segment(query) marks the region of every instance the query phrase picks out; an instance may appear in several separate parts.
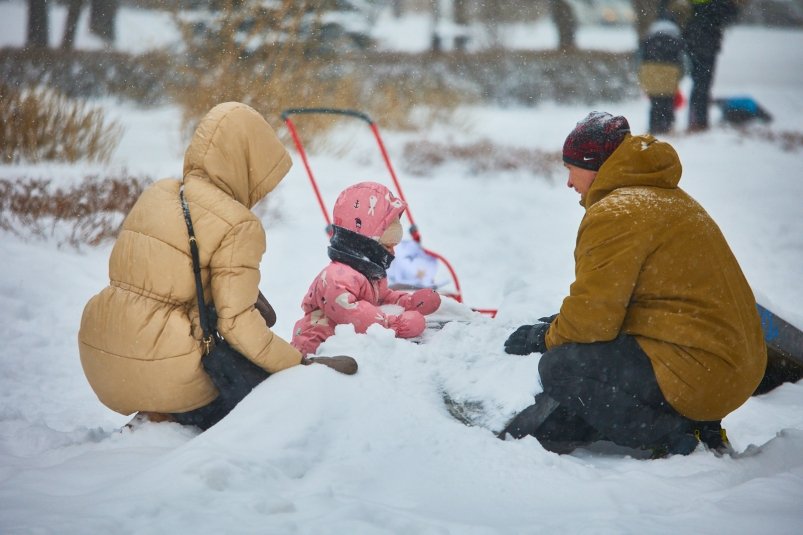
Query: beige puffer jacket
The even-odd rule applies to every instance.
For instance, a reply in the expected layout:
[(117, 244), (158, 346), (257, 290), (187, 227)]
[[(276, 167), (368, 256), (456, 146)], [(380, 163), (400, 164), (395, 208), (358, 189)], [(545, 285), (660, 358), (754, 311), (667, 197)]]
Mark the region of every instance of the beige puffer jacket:
[(648, 135), (627, 137), (603, 165), (583, 201), (587, 211), (579, 229), (575, 253), (575, 279), (557, 317), (547, 333), (546, 342), (549, 348), (568, 343), (589, 343), (614, 340), (621, 332), (633, 335), (652, 362), (661, 389), (668, 402), (681, 414), (695, 420), (719, 420), (745, 402), (759, 384), (766, 366), (766, 349), (753, 293), (718, 226), (696, 201), (678, 187), (682, 169), (674, 148)]
[[(81, 362), (87, 379), (102, 403), (123, 415), (143, 410), (170, 413), (185, 412), (204, 406), (217, 397), (217, 392), (201, 365), (201, 333), (187, 229), (179, 199), (179, 180), (165, 179), (147, 187), (126, 218), (109, 260), (110, 284), (86, 304), (78, 337)], [(301, 354), (269, 329), (254, 305), (257, 300), (261, 258), (265, 250), (265, 235), (261, 222), (249, 209), (276, 187), (291, 167), (290, 157), (263, 116), (241, 103), (224, 103), (213, 108), (201, 121), (185, 154), (183, 180), (200, 254), (205, 298), (214, 302), (219, 316), (218, 330), (235, 349), (269, 372), (277, 372), (300, 363)]]

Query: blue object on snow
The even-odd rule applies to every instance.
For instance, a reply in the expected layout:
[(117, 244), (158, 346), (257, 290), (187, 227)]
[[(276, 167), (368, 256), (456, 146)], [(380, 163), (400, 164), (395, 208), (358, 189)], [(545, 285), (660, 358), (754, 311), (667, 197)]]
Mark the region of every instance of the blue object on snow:
[(747, 96), (737, 96), (735, 97), (718, 98), (713, 100), (714, 104), (718, 105), (722, 112), (722, 117), (724, 121), (736, 124), (742, 124), (754, 119), (769, 123), (773, 117), (751, 97)]

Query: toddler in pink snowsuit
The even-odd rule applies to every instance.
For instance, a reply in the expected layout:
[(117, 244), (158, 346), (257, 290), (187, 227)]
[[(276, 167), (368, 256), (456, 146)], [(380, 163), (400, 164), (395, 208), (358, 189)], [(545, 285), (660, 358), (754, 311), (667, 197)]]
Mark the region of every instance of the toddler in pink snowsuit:
[[(328, 251), (331, 262), (313, 281), (301, 305), (305, 315), (295, 325), (291, 344), (304, 354), (314, 353), (322, 342), (333, 334), (337, 324), (352, 324), (357, 332), (364, 333), (371, 324), (378, 324), (395, 331), (397, 337), (408, 338), (419, 336), (426, 327), (424, 316), (437, 310), (440, 305), (440, 296), (434, 289), (420, 289), (411, 293), (388, 289), (386, 271), (394, 257), (393, 249), (402, 239), (400, 217), (406, 207), (405, 203), (396, 197), (383, 185), (371, 182), (363, 182), (346, 188), (336, 200), (333, 211), (334, 230)], [(405, 310), (399, 314), (385, 313), (380, 306), (394, 303)]]

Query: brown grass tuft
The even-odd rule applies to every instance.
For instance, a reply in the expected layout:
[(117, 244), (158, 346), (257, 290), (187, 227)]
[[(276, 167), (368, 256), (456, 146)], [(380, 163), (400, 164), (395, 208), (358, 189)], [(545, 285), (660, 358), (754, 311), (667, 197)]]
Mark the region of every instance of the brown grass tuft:
[(15, 163), (25, 160), (33, 162), (44, 161), (62, 161), (73, 162), (84, 159), (92, 161), (107, 161), (119, 141), (122, 130), (116, 122), (106, 123), (102, 109), (91, 109), (83, 102), (71, 100), (51, 90), (19, 90), (0, 83), (0, 160), (5, 163)]
[(83, 244), (96, 245), (107, 239), (115, 237), (123, 220), (145, 187), (151, 180), (147, 178), (125, 176), (100, 179), (96, 176), (87, 176), (79, 184), (66, 188), (54, 187), (51, 180), (25, 178), (14, 180), (0, 179), (0, 228), (18, 235), (44, 237), (51, 235), (76, 248)]
[(551, 178), (562, 172), (562, 159), (559, 151), (550, 152), (537, 149), (529, 149), (497, 145), (487, 139), (473, 143), (464, 145), (447, 144), (428, 141), (419, 141), (407, 143), (402, 154), (404, 170), (412, 174), (428, 174), (444, 163), (449, 162), (459, 163), (467, 166), (469, 174), (478, 175), (506, 171), (525, 171), (537, 176)]

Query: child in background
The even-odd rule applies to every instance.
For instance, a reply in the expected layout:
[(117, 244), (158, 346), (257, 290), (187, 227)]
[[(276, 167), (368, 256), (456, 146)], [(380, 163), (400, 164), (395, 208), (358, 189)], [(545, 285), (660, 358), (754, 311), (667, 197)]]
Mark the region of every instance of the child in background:
[[(413, 292), (395, 291), (388, 288), (386, 271), (394, 258), (393, 251), (403, 235), (400, 218), (406, 207), (405, 203), (396, 197), (383, 185), (371, 182), (363, 182), (346, 188), (336, 200), (333, 211), (333, 231), (328, 252), (331, 263), (315, 278), (302, 302), (303, 317), (295, 325), (291, 344), (304, 354), (313, 354), (322, 342), (333, 334), (337, 324), (352, 324), (357, 332), (364, 333), (371, 324), (379, 324), (394, 331), (397, 337), (410, 338), (420, 335), (426, 327), (424, 316), (438, 310), (441, 296), (433, 289), (420, 289)], [(398, 314), (386, 313), (379, 307), (389, 304), (398, 305), (404, 310)]]
[(640, 46), (640, 63), (638, 76), (641, 87), (650, 99), (649, 132), (653, 134), (662, 134), (670, 132), (674, 126), (675, 116), (674, 100), (679, 88), (679, 84), (683, 74), (683, 70), (685, 47), (680, 28), (671, 12), (665, 9), (650, 26)]

